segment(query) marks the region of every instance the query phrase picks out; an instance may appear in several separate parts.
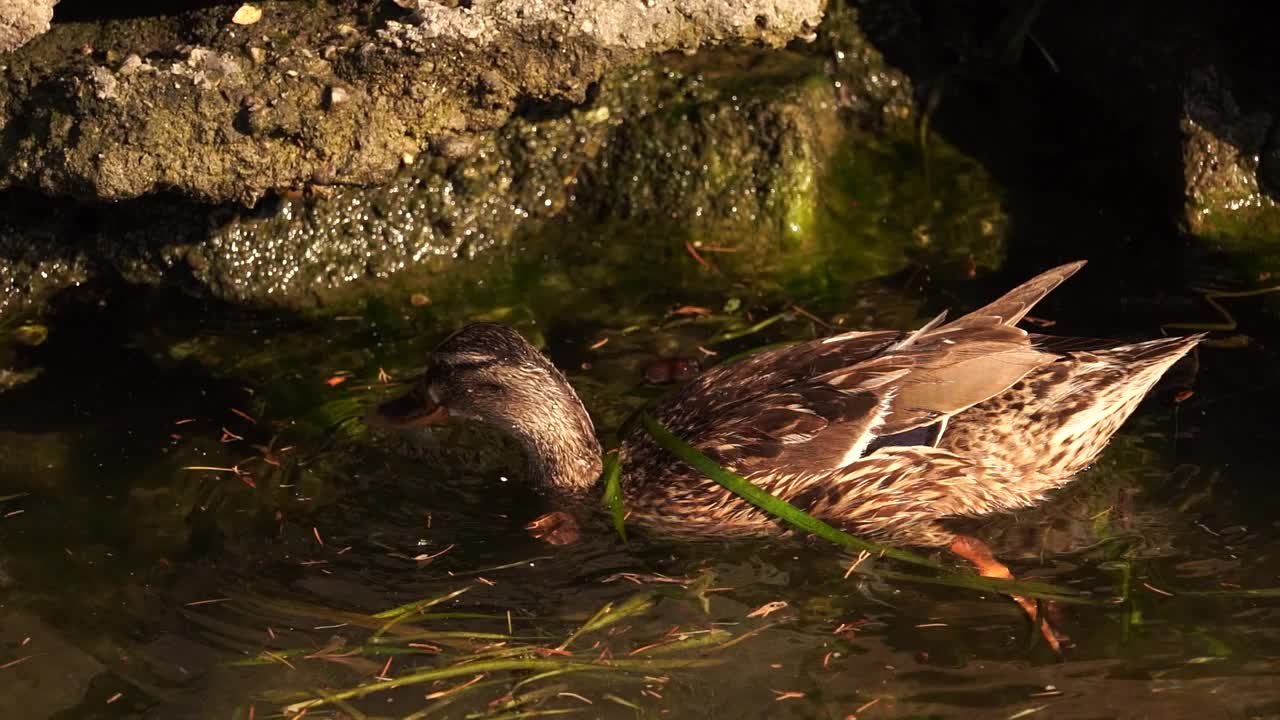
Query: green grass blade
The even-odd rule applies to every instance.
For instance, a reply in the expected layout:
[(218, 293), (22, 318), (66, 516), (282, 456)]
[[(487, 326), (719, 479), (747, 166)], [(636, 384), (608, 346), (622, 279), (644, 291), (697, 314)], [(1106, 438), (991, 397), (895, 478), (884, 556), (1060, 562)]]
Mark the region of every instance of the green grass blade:
[(777, 313), (747, 327), (732, 331), (725, 331), (718, 334), (707, 341), (706, 345), (715, 345), (748, 336), (756, 333), (778, 322), (786, 317), (788, 313)]
[(423, 610), (455, 598), (471, 589), (469, 586), (441, 596), (420, 600), (374, 614), (371, 616), (380, 619), (386, 619), (399, 618), (405, 615)]
[(394, 638), (380, 637), (370, 637), (370, 644), (378, 644), (423, 641), (459, 640), (500, 642), (523, 640), (546, 640), (548, 636), (538, 635), (527, 635), (519, 636), (502, 633), (484, 632), (477, 632), (462, 630), (442, 630), (438, 631), (421, 631), (410, 634), (398, 635)]
[(368, 720), (368, 716), (343, 699), (334, 697), (329, 693), (322, 689), (316, 688), (314, 691), (328, 702), (334, 705), (348, 715), (351, 720)]
[(605, 455), (603, 474), (605, 489), (603, 502), (610, 512), (615, 530), (623, 542), (627, 542), (624, 520), (625, 515), (620, 486), (621, 464), (619, 455), (615, 450)]
[(643, 655), (647, 657), (663, 656), (695, 649), (701, 649), (710, 646), (717, 646), (734, 638), (731, 632), (716, 628), (708, 632), (693, 634), (683, 638), (679, 638), (633, 650), (630, 654), (634, 656)]
[[(298, 617), (315, 618), (336, 624), (343, 623), (372, 630), (376, 630), (383, 625), (382, 621), (369, 615), (324, 607), (294, 600), (274, 599), (250, 593), (240, 593), (230, 592), (226, 594), (234, 601), (223, 606), (239, 613), (253, 613), (256, 617), (265, 614), (294, 619)], [(397, 634), (402, 631), (413, 632), (421, 629), (403, 627), (396, 629)]]
[[(268, 651), (269, 655), (263, 653), (250, 657), (233, 660), (224, 664), (229, 667), (240, 667), (274, 665), (279, 664), (280, 660), (299, 657), (304, 658), (310, 657), (323, 660), (326, 656), (315, 648), (293, 648)], [(432, 655), (434, 652), (418, 648), (390, 646), (365, 646), (344, 647), (339, 650), (335, 649), (334, 654), (365, 657), (380, 657), (410, 655)]]
[(575, 640), (582, 635), (608, 626), (627, 618), (644, 612), (650, 609), (655, 601), (655, 594), (640, 594), (629, 598), (616, 607), (611, 603), (607, 603), (598, 610), (578, 628), (574, 631), (560, 644), (559, 649), (565, 649)]
[(639, 713), (643, 712), (641, 706), (611, 693), (605, 693), (602, 697), (606, 700), (622, 706), (627, 707)]
[(893, 558), (907, 563), (939, 569), (939, 563), (914, 553), (869, 542), (837, 529), (763, 490), (736, 474), (726, 470), (692, 446), (677, 437), (647, 413), (641, 417), (641, 424), (661, 446), (714, 481), (755, 506), (805, 531), (841, 546)]
[(564, 709), (551, 709), (522, 711), (496, 715), (468, 715), (467, 718), (478, 718), (483, 717), (489, 720), (520, 720), (524, 718), (540, 717), (571, 714), (584, 712), (587, 708), (566, 708)]
[(706, 667), (716, 662), (705, 660), (617, 660), (598, 662), (532, 658), (528, 659), (508, 659), (458, 665), (421, 671), (389, 680), (330, 693), (328, 697), (315, 698), (291, 704), (285, 708), (286, 713), (295, 714), (309, 708), (329, 703), (333, 698), (344, 700), (361, 697), (401, 687), (487, 672), (516, 671), (542, 671), (563, 668), (603, 671), (651, 672), (657, 670)]
[(376, 614), (373, 618), (386, 619), (385, 623), (376, 630), (372, 637), (371, 642), (378, 642), (381, 637), (395, 626), (402, 622), (411, 618), (414, 614), (439, 604), (455, 598), (472, 588), (468, 586), (438, 597), (425, 599)]
[(584, 670), (577, 668), (562, 668), (538, 673), (523, 679), (517, 682), (510, 687), (509, 692), (513, 696), (519, 690), (527, 685), (541, 680), (572, 673), (584, 672)]

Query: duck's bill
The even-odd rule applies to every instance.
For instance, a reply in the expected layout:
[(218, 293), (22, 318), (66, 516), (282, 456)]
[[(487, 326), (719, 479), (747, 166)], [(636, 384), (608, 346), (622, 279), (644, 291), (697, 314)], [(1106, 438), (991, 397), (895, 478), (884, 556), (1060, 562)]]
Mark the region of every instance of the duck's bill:
[(420, 427), (443, 424), (449, 417), (446, 407), (428, 401), (426, 403), (418, 393), (409, 393), (402, 396), (385, 401), (370, 409), (366, 416), (366, 422), (369, 426), (392, 428)]

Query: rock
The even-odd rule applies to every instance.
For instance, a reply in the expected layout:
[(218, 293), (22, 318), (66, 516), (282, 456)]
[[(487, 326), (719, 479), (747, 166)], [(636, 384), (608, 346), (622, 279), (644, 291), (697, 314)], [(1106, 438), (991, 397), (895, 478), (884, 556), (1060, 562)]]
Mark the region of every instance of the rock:
[[(648, 63), (606, 75), (587, 104), (531, 103), (496, 133), (442, 132), (427, 138), (428, 152), (398, 154), (396, 176), (383, 187), (297, 191), (260, 204), (253, 211), (141, 199), (75, 215), (23, 202), (10, 207), (10, 232), (0, 225), (0, 259), (12, 256), (13, 293), (3, 299), (10, 313), (93, 270), (142, 284), (182, 283), (184, 288), (238, 303), (341, 312), (376, 296), (398, 304), (415, 291), (435, 297), (433, 282), (500, 247), (523, 247), (547, 220), (609, 225), (619, 237), (638, 228), (676, 239), (689, 236), (739, 247), (715, 259), (725, 270), (749, 272), (780, 264), (795, 274), (826, 253), (813, 245), (832, 235), (823, 211), (824, 193), (884, 216), (857, 243), (868, 250), (867, 270), (900, 263), (903, 239), (927, 243), (931, 218), (948, 221), (926, 207), (928, 191), (903, 179), (898, 165), (908, 160), (888, 137), (901, 137), (908, 148), (914, 143), (910, 83), (883, 62), (852, 25), (804, 52), (720, 50)], [(948, 192), (956, 167), (963, 182), (955, 190), (970, 212), (947, 233), (966, 232), (946, 249), (964, 253), (999, 247), (1004, 217), (980, 172), (939, 155), (939, 191)], [(269, 134), (283, 123), (305, 125), (306, 120), (266, 95), (246, 94), (239, 117), (247, 132)], [(361, 103), (362, 93), (351, 91), (325, 113), (339, 116)], [(21, 283), (47, 272), (46, 285), (24, 294)], [(898, 218), (917, 218), (907, 233), (898, 232)], [(875, 131), (849, 133), (866, 125)]]
[(188, 683), (207, 674), (225, 660), (225, 656), (207, 645), (172, 633), (163, 633), (135, 650), (134, 666), (144, 668), (147, 679), (156, 678), (172, 684)]
[(28, 306), (30, 300), (47, 298), (56, 290), (78, 284), (88, 279), (90, 262), (82, 247), (76, 247), (59, 221), (51, 215), (33, 224), (25, 209), (41, 204), (39, 200), (26, 194), (0, 193), (0, 318), (18, 312)]
[[(609, 70), (667, 50), (736, 43), (784, 44), (797, 35), (810, 33), (822, 17), (822, 0), (656, 1), (650, 4), (609, 0), (583, 2), (492, 0), (452, 8), (432, 2), (417, 3), (412, 13), (382, 23), (353, 2), (273, 5), (251, 28), (228, 23), (228, 11), (220, 5), (171, 15), (61, 24), (39, 43), (7, 57), (7, 82), (0, 85), (0, 125), (29, 129), (0, 138), (0, 187), (34, 187), (45, 193), (115, 201), (164, 191), (212, 203), (235, 201), (252, 204), (271, 191), (314, 185), (372, 185), (390, 180), (405, 154), (418, 154), (427, 138), (443, 133), (484, 132), (498, 128), (523, 101), (583, 101), (588, 87)], [(113, 74), (99, 58), (127, 57)], [(132, 57), (146, 57), (163, 72), (139, 72), (147, 64)], [(332, 87), (349, 91), (343, 102), (333, 102)], [(251, 96), (262, 99), (257, 111), (245, 110)]]
[(252, 25), (258, 22), (262, 17), (262, 10), (250, 4), (245, 4), (238, 8), (231, 18), (231, 22), (238, 25)]
[(1185, 222), (1192, 233), (1205, 239), (1236, 244), (1265, 242), (1280, 236), (1280, 210), (1260, 182), (1261, 157), (1266, 149), (1274, 146), (1271, 136), (1277, 123), (1270, 113), (1259, 111), (1245, 113), (1237, 104), (1230, 90), (1223, 85), (1216, 70), (1210, 67), (1191, 73), (1185, 86), (1184, 111), (1181, 126), (1184, 136), (1183, 160), (1186, 202)]
[[(658, 107), (608, 114), (623, 118), (601, 145), (600, 156), (583, 168), (577, 190), (586, 213), (594, 217), (643, 224), (673, 225), (694, 236), (743, 236), (743, 244), (756, 246), (790, 237), (794, 242), (811, 236), (819, 179), (826, 170), (825, 161), (844, 138), (836, 96), (817, 64), (798, 56), (761, 58), (748, 55), (720, 57), (710, 69), (699, 62), (680, 62), (638, 73), (624, 81), (632, 84), (657, 83), (665, 87), (652, 93), (665, 99)], [(759, 83), (753, 88), (720, 89), (710, 75), (739, 72), (740, 64), (754, 63)], [(783, 79), (768, 80), (770, 73), (779, 73)]]
[(45, 32), (49, 29), (53, 14), (53, 8), (59, 0), (0, 0), (0, 53), (10, 52), (22, 46), (33, 38)]
[(327, 90), (327, 97), (326, 101), (329, 108), (346, 101), (350, 94), (344, 88), (337, 86), (330, 86)]
[(118, 71), (121, 76), (128, 76), (140, 72), (154, 72), (156, 68), (143, 60), (137, 54), (129, 54), (121, 64)]
[(243, 75), (239, 64), (234, 57), (207, 48), (196, 47), (187, 49), (185, 60), (173, 63), (169, 72), (175, 76), (188, 78), (200, 89), (207, 90), (223, 86), (233, 87), (242, 83)]
[[(286, 199), (272, 214), (240, 214), (192, 244), (171, 243), (144, 263), (161, 276), (164, 266), (179, 267), (215, 295), (232, 301), (301, 307), (340, 306), (375, 292), (364, 280), (421, 277), (452, 270), (461, 259), (476, 258), (557, 216), (582, 216), (627, 223), (693, 224), (703, 231), (729, 234), (747, 226), (757, 229), (743, 254), (759, 264), (762, 256), (811, 235), (817, 177), (823, 172), (821, 160), (841, 139), (834, 95), (812, 58), (790, 56), (774, 62), (786, 68), (779, 79), (736, 94), (700, 77), (700, 62), (662, 63), (608, 77), (594, 104), (551, 118), (515, 121), (493, 135), (443, 135), (431, 140), (432, 157), (425, 155), (383, 188), (341, 189), (325, 196)], [(732, 72), (742, 58), (706, 57), (715, 72)], [(153, 242), (138, 240), (136, 247), (154, 247)]]
[(649, 0), (643, 3), (612, 0), (581, 0), (571, 4), (556, 0), (492, 0), (451, 6), (435, 0), (409, 0), (398, 4), (414, 11), (414, 23), (389, 23), (386, 35), (414, 46), (439, 37), (461, 37), (482, 44), (500, 43), (511, 34), (544, 32), (553, 27), (568, 35), (583, 35), (599, 46), (636, 50), (691, 49), (728, 40), (779, 46), (797, 36), (809, 36), (821, 20), (821, 4), (794, 2), (761, 3), (751, 2), (691, 2), (676, 0)]
[(10, 666), (0, 676), (0, 717), (36, 720), (54, 717), (78, 705), (89, 689), (94, 678), (106, 669), (101, 663), (63, 638), (56, 630), (38, 618), (19, 609), (0, 610), (0, 648), (5, 648), (5, 663), (26, 655), (29, 659)]

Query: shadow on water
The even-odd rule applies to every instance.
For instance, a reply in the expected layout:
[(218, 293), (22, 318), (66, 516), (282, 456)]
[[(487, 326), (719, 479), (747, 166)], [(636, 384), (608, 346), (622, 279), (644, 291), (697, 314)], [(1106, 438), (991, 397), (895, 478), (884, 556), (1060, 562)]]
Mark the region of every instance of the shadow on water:
[[(491, 318), (516, 324), (566, 369), (603, 430), (659, 390), (642, 379), (656, 358), (705, 358), (699, 345), (725, 355), (763, 343), (829, 333), (805, 313), (852, 327), (911, 327), (943, 307), (968, 308), (1050, 263), (1087, 254), (1095, 263), (1036, 310), (1064, 334), (1155, 336), (1164, 324), (1205, 317), (1188, 278), (1214, 274), (1212, 265), (1186, 272), (1144, 197), (1094, 181), (1096, 169), (1068, 157), (1079, 136), (1037, 155), (1014, 141), (1027, 127), (1007, 113), (1004, 126), (978, 128), (979, 113), (962, 105), (940, 121), (958, 145), (971, 140), (1007, 189), (1009, 260), (1002, 270), (970, 279), (955, 256), (919, 251), (910, 217), (873, 224), (832, 211), (809, 263), (784, 278), (707, 270), (676, 245), (590, 241), (602, 228), (558, 227), (477, 279), (463, 275), (428, 303), (372, 303), (358, 316), (322, 319), (270, 317), (134, 288), (80, 288), (46, 318), (51, 338), (18, 358), (43, 374), (0, 398), (0, 713), (6, 717), (274, 718), (288, 704), (363, 685), (379, 691), (313, 708), (310, 717), (461, 717), (571, 711), (595, 717), (1270, 717), (1279, 714), (1280, 598), (1230, 596), (1236, 589), (1280, 587), (1280, 528), (1273, 516), (1270, 409), (1280, 404), (1276, 318), (1246, 301), (1231, 306), (1249, 343), (1202, 349), (1197, 365), (1153, 394), (1094, 469), (1041, 509), (972, 523), (1021, 574), (1090, 592), (1098, 603), (1065, 608), (1059, 625), (1074, 641), (1064, 662), (1054, 662), (1012, 603), (964, 591), (842, 577), (851, 559), (808, 543), (670, 543), (635, 535), (624, 546), (601, 518), (579, 545), (554, 549), (530, 539), (521, 526), (548, 508), (523, 482), (521, 460), (504, 440), (466, 426), (408, 436), (369, 435), (358, 420), (365, 407), (418, 369), (431, 345), (464, 319)], [(875, 182), (910, 191), (923, 183), (916, 162), (893, 167), (893, 148), (823, 190), (834, 199)], [(571, 637), (603, 604), (623, 607), (648, 593), (654, 596), (620, 622)], [(462, 590), (466, 592), (391, 624), (373, 613)], [(602, 658), (653, 663), (613, 673), (555, 665)], [(392, 679), (464, 662), (453, 676), (395, 688)], [(499, 660), (531, 663), (513, 674), (480, 663)], [(963, 177), (966, 167), (941, 163), (940, 178)], [(1161, 265), (1135, 273), (1134, 261), (1156, 255)], [(1193, 384), (1196, 394), (1175, 403), (1175, 391)], [(1027, 162), (1054, 166), (1052, 174), (1028, 171)], [(981, 256), (981, 239), (958, 254)]]

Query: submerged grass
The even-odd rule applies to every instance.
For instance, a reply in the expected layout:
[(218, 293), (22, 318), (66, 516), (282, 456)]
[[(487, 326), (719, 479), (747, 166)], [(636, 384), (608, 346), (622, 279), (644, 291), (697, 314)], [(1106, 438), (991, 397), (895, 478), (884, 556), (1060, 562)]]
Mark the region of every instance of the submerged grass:
[[(375, 618), (396, 620), (410, 614), (416, 614), (426, 609), (455, 598), (470, 590), (469, 586), (440, 596), (417, 601), (371, 615)], [(382, 634), (382, 630), (377, 634)]]
[(715, 664), (714, 660), (702, 659), (644, 660), (623, 659), (594, 662), (576, 659), (542, 658), (520, 658), (461, 663), (446, 667), (421, 671), (375, 683), (324, 694), (316, 698), (291, 704), (284, 708), (286, 713), (299, 713), (310, 708), (340, 700), (348, 700), (407, 686), (470, 675), (479, 675), (496, 672), (525, 671), (607, 671), (642, 674), (676, 669), (705, 667)]
[(327, 654), (322, 650), (307, 648), (299, 648), (265, 651), (256, 656), (230, 661), (228, 665), (234, 667), (246, 667), (281, 664), (279, 660), (296, 658), (313, 659), (325, 659), (335, 657), (389, 657), (405, 655), (417, 655), (436, 654), (432, 650), (408, 647), (369, 645), (343, 646), (341, 651)]
[[(669, 630), (652, 642), (624, 641), (639, 647), (617, 649), (623, 657), (614, 658), (608, 644), (597, 642), (579, 651), (572, 648), (583, 637), (648, 613), (659, 599), (657, 593), (641, 593), (601, 606), (555, 645), (547, 642), (552, 636), (425, 628), (415, 625), (392, 625), (400, 620), (422, 620), (424, 609), (457, 599), (464, 592), (457, 590), (369, 615), (325, 609), (300, 603), (252, 598), (254, 608), (268, 607), (278, 612), (290, 609), (305, 617), (341, 618), (351, 627), (372, 631), (365, 643), (350, 645), (333, 642), (329, 647), (262, 650), (258, 655), (228, 663), (232, 666), (281, 666), (297, 671), (302, 660), (337, 663), (370, 675), (369, 662), (355, 663), (355, 658), (386, 658), (386, 665), (372, 680), (347, 688), (315, 688), (300, 691), (267, 693), (266, 699), (282, 702), (284, 716), (301, 715), (318, 706), (332, 706), (352, 717), (363, 717), (352, 703), (379, 693), (448, 680), (463, 679), (450, 687), (435, 687), (423, 697), (433, 702), (406, 717), (425, 718), (462, 696), (504, 685), (505, 692), (487, 705), (487, 710), (467, 713), (466, 717), (519, 717), (576, 712), (579, 708), (541, 707), (543, 703), (565, 696), (581, 701), (583, 697), (560, 686), (529, 688), (533, 684), (567, 676), (600, 676), (642, 682), (674, 671), (708, 667), (725, 661), (699, 652), (716, 649), (758, 634), (755, 630), (737, 635), (719, 628), (681, 632)], [(386, 676), (394, 657), (411, 657), (417, 663), (440, 663), (434, 667), (417, 668), (397, 677)], [(433, 644), (419, 641), (450, 639), (458, 642)], [(625, 629), (608, 633), (611, 638), (623, 638)], [(615, 696), (617, 705), (636, 706)]]
[(418, 601), (375, 614), (374, 618), (388, 620), (385, 624), (377, 629), (370, 641), (376, 643), (387, 632), (403, 620), (419, 614), (423, 611), (438, 604), (454, 599), (471, 589), (470, 587), (464, 587), (458, 590), (436, 597)]
[(564, 650), (581, 635), (607, 627), (627, 618), (650, 610), (655, 602), (655, 596), (651, 594), (642, 594), (630, 598), (621, 604), (615, 607), (613, 603), (607, 603), (603, 606), (576, 630), (568, 636), (565, 640), (557, 649)]

